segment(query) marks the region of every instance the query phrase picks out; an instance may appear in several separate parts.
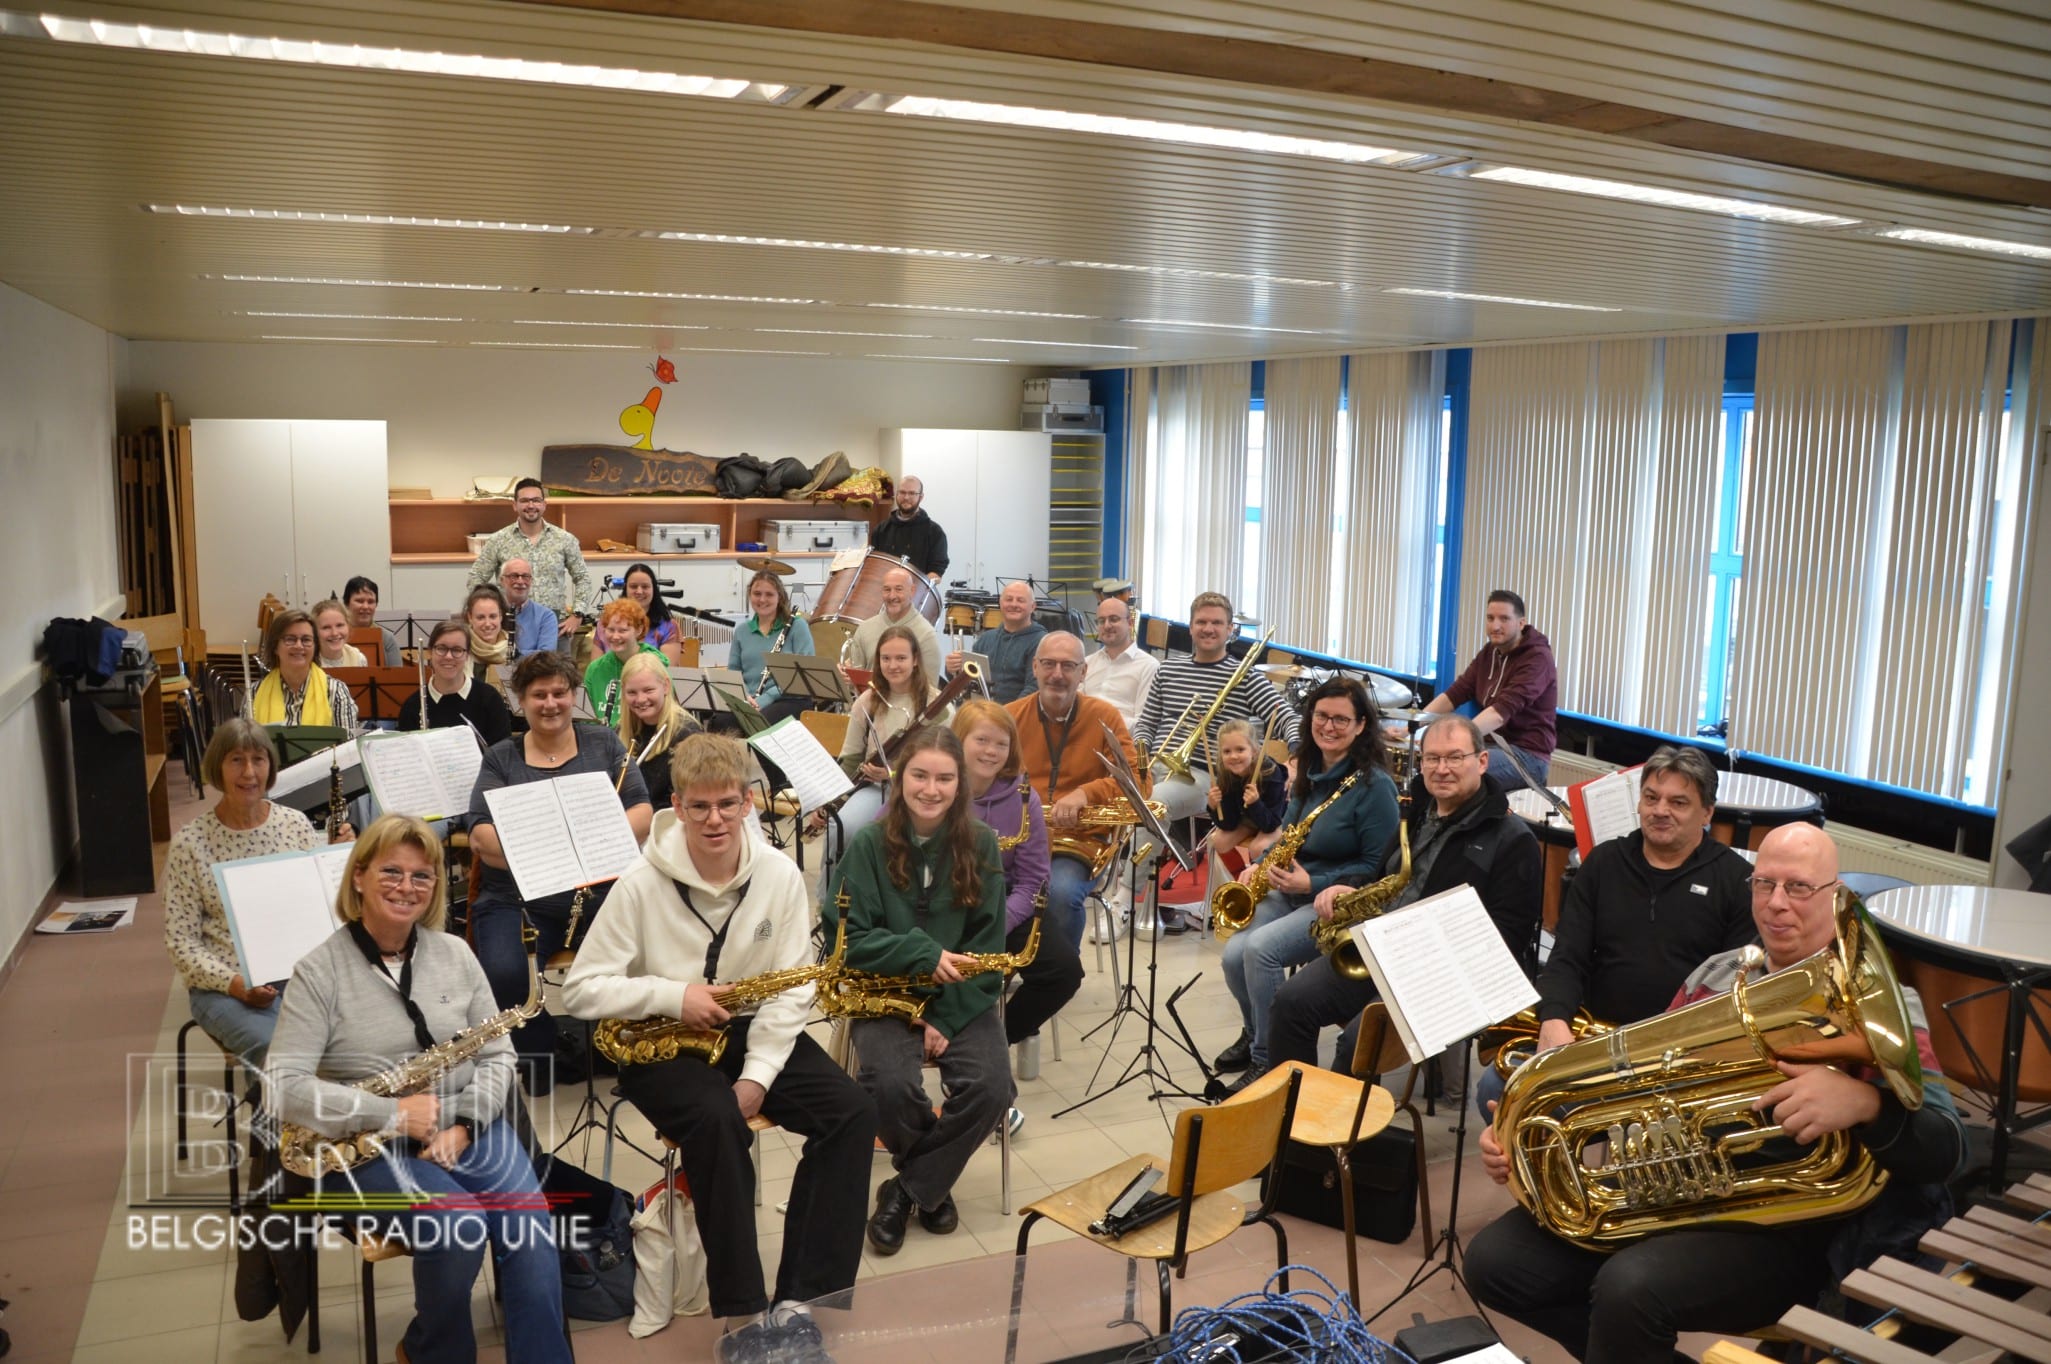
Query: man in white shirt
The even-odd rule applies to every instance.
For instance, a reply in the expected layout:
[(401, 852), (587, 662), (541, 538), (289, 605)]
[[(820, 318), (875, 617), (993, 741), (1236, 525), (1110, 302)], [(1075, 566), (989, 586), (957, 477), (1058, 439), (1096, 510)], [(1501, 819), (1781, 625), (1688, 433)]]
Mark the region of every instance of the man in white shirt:
[(919, 637), (921, 658), (928, 682), (938, 686), (943, 675), (940, 642), (932, 625), (913, 605), (913, 579), (910, 570), (895, 567), (888, 572), (881, 589), (883, 609), (879, 614), (861, 622), (849, 639), (846, 662), (853, 668), (873, 669), (876, 648), (884, 631), (892, 625), (905, 625)]
[(1096, 611), (1097, 632), (1103, 648), (1087, 657), (1081, 692), (1104, 699), (1116, 707), (1130, 728), (1138, 722), (1159, 665), (1159, 660), (1135, 644), (1133, 636), (1134, 617), (1129, 601), (1112, 595), (1099, 601)]

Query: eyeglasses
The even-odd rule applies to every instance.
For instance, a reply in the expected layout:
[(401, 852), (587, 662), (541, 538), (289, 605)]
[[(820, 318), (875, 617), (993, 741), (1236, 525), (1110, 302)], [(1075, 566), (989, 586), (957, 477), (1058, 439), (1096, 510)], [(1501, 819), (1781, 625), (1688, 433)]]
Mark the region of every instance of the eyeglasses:
[(1311, 717), (1311, 723), (1315, 726), (1321, 726), (1327, 728), (1347, 728), (1363, 723), (1362, 717), (1352, 714), (1335, 714), (1315, 711)]
[(437, 879), (432, 871), (417, 871), (409, 873), (399, 867), (388, 867), (379, 868), (376, 874), (379, 885), (386, 890), (396, 890), (405, 885), (422, 892), (432, 892)]
[(1083, 662), (1063, 660), (1037, 660), (1035, 666), (1044, 671), (1064, 673), (1075, 673), (1083, 671), (1085, 666)]
[(723, 822), (738, 819), (748, 802), (743, 798), (728, 798), (716, 802), (688, 801), (681, 804), (681, 812), (684, 818), (693, 823), (700, 824), (707, 822), (716, 811)]
[(1435, 755), (1422, 755), (1419, 760), (1419, 765), (1424, 768), (1435, 770), (1455, 768), (1477, 755), (1477, 750), (1456, 753)]
[(431, 652), (437, 657), (450, 659), (463, 657), (469, 653), (468, 645), (460, 645), (450, 646), (436, 645), (431, 647)]
[(312, 648), (315, 641), (311, 635), (283, 635), (279, 640), (279, 648)]
[(1777, 890), (1784, 891), (1790, 901), (1805, 901), (1840, 883), (1835, 879), (1819, 884), (1791, 880), (1783, 881), (1756, 876), (1747, 878), (1754, 899), (1770, 899)]

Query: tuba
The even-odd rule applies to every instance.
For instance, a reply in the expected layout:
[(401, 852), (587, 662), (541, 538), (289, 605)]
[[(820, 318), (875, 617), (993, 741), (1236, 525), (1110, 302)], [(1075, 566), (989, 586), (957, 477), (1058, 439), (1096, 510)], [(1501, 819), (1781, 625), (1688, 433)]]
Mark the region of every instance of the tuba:
[(1399, 822), (1400, 865), (1398, 870), (1365, 887), (1351, 891), (1335, 900), (1331, 919), (1316, 918), (1310, 926), (1311, 938), (1334, 970), (1347, 979), (1362, 981), (1370, 979), (1371, 974), (1351, 933), (1352, 926), (1380, 916), (1410, 883), (1412, 868), (1407, 822)]
[[(1885, 949), (1860, 900), (1841, 887), (1834, 908), (1836, 939), (1820, 952), (1784, 970), (1760, 977), (1764, 952), (1749, 947), (1730, 992), (1534, 1056), (1510, 1076), (1493, 1128), (1510, 1161), (1510, 1190), (1533, 1218), (1560, 1237), (1601, 1250), (1652, 1232), (1722, 1221), (1769, 1225), (1851, 1213), (1875, 1198), (1888, 1177), (1851, 1133), (1834, 1133), (1798, 1148), (1751, 1106), (1784, 1078), (1774, 1061), (1873, 1065), (1905, 1108), (1922, 1105), (1921, 1068), (1907, 1004)], [(1793, 1150), (1782, 1159), (1759, 1149), (1778, 1137)]]
[(1217, 937), (1222, 941), (1250, 924), (1258, 906), (1267, 893), (1271, 868), (1288, 866), (1297, 856), (1317, 820), (1338, 801), (1362, 774), (1356, 769), (1345, 777), (1336, 791), (1299, 821), (1284, 828), (1276, 841), (1260, 859), (1249, 882), (1228, 881), (1212, 893), (1210, 909)]
[[(593, 1044), (599, 1053), (620, 1066), (672, 1060), (681, 1054), (696, 1055), (710, 1065), (718, 1064), (729, 1040), (725, 1026), (707, 1029), (695, 1028), (673, 1018), (653, 1017), (638, 1020), (605, 1019), (593, 1031)], [(821, 962), (762, 974), (712, 986), (722, 1007), (735, 1016), (753, 1013), (756, 1008), (779, 994), (832, 977), (840, 968), (845, 948), (845, 893), (833, 952)]]
[(1162, 750), (1155, 756), (1174, 777), (1187, 778), (1191, 771), (1191, 761), (1197, 745), (1205, 739), (1212, 723), (1234, 689), (1245, 679), (1272, 638), (1274, 630), (1270, 629), (1242, 658), (1212, 701), (1187, 734), (1177, 739), (1196, 704), (1194, 698), (1160, 742)]
[[(1532, 1005), (1503, 1021), (1481, 1031), (1476, 1040), (1476, 1054), (1481, 1065), (1492, 1065), (1500, 1076), (1506, 1079), (1525, 1061), (1535, 1054), (1541, 1025), (1537, 1005)], [(1615, 1031), (1615, 1025), (1598, 1019), (1583, 1007), (1567, 1020), (1574, 1041)]]

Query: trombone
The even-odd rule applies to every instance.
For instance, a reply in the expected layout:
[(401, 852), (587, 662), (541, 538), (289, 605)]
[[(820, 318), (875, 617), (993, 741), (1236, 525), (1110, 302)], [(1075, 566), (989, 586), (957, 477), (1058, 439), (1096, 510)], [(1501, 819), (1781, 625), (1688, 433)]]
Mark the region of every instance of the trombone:
[(1192, 757), (1197, 744), (1207, 738), (1213, 721), (1234, 689), (1242, 683), (1272, 639), (1275, 630), (1271, 627), (1254, 646), (1248, 650), (1210, 704), (1185, 736), (1181, 730), (1200, 698), (1193, 698), (1161, 741), (1157, 758), (1174, 778), (1190, 778)]

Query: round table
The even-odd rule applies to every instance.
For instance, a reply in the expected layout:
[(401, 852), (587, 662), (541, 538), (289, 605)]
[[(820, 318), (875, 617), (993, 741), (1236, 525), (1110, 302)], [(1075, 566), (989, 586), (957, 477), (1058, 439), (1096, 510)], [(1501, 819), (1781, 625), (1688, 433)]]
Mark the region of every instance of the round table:
[(1787, 782), (1754, 774), (1728, 773), (1720, 775), (1711, 836), (1738, 848), (1756, 848), (1768, 830), (1777, 826), (1797, 822), (1822, 823), (1822, 800), (1817, 794)]
[[(2051, 1099), (2051, 1055), (2031, 1017), (2051, 1008), (2051, 946), (2051, 895), (1983, 886), (1919, 885), (1884, 890), (1867, 901), (1906, 980), (1922, 996), (1934, 1050), (1949, 1077), (1995, 1095), (1995, 1129), (1989, 1175), (1991, 1187), (2002, 1187), (2011, 1136), (2051, 1117), (2051, 1108), (2019, 1122), (2016, 1109), (2025, 1089), (2033, 1103)], [(1998, 1051), (1998, 1074), (1988, 1073)]]
[[(1541, 844), (1543, 855), (1543, 877), (1542, 920), (1545, 931), (1549, 933), (1555, 930), (1570, 870), (1578, 861), (1575, 831), (1570, 817), (1561, 813), (1538, 792), (1525, 786), (1508, 792), (1510, 809), (1529, 824)], [(1552, 786), (1548, 789), (1563, 803), (1566, 799), (1566, 786)]]

